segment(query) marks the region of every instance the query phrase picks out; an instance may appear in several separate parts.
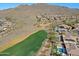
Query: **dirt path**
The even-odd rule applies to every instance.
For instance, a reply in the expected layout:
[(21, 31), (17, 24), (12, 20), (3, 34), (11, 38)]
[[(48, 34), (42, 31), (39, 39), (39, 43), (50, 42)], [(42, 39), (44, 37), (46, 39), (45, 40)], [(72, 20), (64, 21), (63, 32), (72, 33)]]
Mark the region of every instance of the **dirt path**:
[[(50, 39), (46, 39), (43, 43), (41, 47), (37, 53), (36, 56), (49, 56), (51, 52), (51, 43), (47, 41)], [(49, 48), (49, 46), (50, 46), (50, 47)]]

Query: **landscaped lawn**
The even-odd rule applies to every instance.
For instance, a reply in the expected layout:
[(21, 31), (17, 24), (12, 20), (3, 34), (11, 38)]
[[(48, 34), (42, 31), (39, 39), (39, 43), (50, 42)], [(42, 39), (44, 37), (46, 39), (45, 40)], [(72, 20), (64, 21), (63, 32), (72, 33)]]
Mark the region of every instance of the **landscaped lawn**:
[(47, 38), (47, 33), (43, 30), (41, 30), (33, 34), (27, 38), (23, 41), (5, 50), (0, 53), (0, 55), (8, 55), (21, 56), (28, 56), (35, 55), (35, 54), (39, 49), (41, 46), (43, 41)]

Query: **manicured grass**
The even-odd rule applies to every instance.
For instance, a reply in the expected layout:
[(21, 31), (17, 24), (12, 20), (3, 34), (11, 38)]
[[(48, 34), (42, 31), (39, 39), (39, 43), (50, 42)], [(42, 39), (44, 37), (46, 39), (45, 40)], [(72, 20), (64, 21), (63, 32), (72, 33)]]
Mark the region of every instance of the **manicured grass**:
[(22, 56), (28, 56), (35, 55), (35, 54), (39, 49), (41, 46), (43, 41), (47, 38), (47, 33), (43, 30), (41, 30), (33, 34), (27, 38), (23, 41), (9, 48), (2, 52), (0, 52), (4, 54), (0, 54), (1, 55), (9, 55)]

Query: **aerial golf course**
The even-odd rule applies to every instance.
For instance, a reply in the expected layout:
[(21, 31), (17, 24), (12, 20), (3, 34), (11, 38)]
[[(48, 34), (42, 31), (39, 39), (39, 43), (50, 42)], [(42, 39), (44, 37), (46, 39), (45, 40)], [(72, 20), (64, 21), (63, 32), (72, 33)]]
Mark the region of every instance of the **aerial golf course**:
[(3, 50), (5, 51), (0, 52), (0, 56), (30, 56), (35, 55), (41, 46), (43, 41), (47, 38), (47, 32), (43, 31), (45, 30), (41, 30), (31, 35), (27, 38), (21, 42), (16, 44), (16, 45), (13, 46), (8, 48), (9, 49)]

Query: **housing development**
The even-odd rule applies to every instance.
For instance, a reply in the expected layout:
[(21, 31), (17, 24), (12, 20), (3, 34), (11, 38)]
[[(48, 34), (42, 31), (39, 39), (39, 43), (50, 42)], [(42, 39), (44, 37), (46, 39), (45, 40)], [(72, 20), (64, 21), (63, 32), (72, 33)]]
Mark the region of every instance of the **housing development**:
[(0, 56), (79, 56), (79, 9), (65, 7), (61, 6), (57, 6), (43, 3), (36, 3), (38, 4), (26, 5), (20, 5), (14, 8), (4, 9), (6, 10), (0, 10)]

